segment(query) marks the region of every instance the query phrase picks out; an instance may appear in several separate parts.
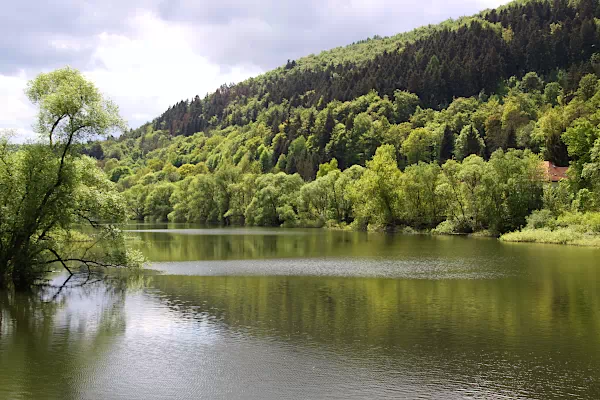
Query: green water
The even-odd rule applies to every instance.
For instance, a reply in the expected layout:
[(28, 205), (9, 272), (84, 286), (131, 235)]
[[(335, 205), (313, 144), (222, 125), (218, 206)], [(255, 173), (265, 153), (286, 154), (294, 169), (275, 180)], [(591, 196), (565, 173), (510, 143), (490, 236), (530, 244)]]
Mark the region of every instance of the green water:
[(51, 287), (43, 287), (30, 294), (0, 293), (0, 399), (238, 399), (469, 398), (600, 399), (600, 250), (546, 245), (508, 244), (488, 239), (392, 235), (316, 230), (244, 229), (206, 229), (141, 225), (133, 227), (134, 244), (152, 260), (154, 270), (86, 281), (86, 274), (79, 274), (60, 288), (66, 276), (52, 273)]

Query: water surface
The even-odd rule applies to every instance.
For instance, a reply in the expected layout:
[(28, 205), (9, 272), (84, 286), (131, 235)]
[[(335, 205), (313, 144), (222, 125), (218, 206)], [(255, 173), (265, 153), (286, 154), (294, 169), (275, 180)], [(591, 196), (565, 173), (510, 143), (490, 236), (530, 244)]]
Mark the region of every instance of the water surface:
[(51, 284), (29, 295), (0, 292), (0, 399), (142, 399), (237, 398), (260, 399), (465, 398), (600, 399), (600, 250), (548, 245), (507, 244), (487, 239), (393, 235), (317, 230), (244, 229), (132, 225), (133, 244), (144, 252), (159, 273), (127, 274), (98, 281), (79, 274), (61, 289), (65, 275), (53, 274)]

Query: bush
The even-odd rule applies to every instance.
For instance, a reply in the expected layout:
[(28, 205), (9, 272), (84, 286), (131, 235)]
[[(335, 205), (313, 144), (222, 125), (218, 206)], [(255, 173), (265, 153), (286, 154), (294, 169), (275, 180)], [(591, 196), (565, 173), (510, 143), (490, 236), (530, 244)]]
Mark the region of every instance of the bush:
[(411, 235), (418, 234), (419, 234), (419, 232), (413, 228), (409, 226), (405, 226), (400, 232), (403, 234)]
[(541, 210), (536, 210), (531, 213), (531, 215), (526, 218), (527, 222), (527, 229), (533, 229), (548, 228), (552, 231), (556, 226), (556, 221), (551, 211), (546, 209)]
[(599, 233), (600, 233), (600, 213), (587, 213), (586, 216), (586, 221), (587, 225), (589, 228), (588, 232)]
[(451, 220), (447, 220), (442, 222), (435, 228), (431, 230), (432, 234), (445, 235), (457, 234), (458, 232), (456, 224), (452, 221)]
[(587, 232), (596, 234), (600, 233), (600, 213), (596, 212), (589, 212), (585, 213), (566, 213), (560, 216), (557, 220), (559, 226), (564, 227), (570, 227), (578, 230), (583, 233)]
[(570, 210), (573, 197), (567, 180), (562, 180), (558, 186), (546, 185), (543, 192), (543, 201), (544, 209), (548, 209), (556, 216), (557, 216), (566, 211)]
[(597, 205), (596, 205), (594, 193), (589, 190), (584, 188), (579, 190), (573, 202), (573, 208), (578, 211), (585, 212), (591, 210), (597, 209)]

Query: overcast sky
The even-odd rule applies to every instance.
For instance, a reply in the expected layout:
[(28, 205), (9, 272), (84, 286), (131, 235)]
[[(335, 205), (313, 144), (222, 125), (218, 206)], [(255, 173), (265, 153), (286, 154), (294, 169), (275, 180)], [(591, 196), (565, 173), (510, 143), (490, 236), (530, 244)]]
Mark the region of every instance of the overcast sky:
[(35, 111), (23, 94), (26, 82), (40, 73), (68, 65), (79, 69), (120, 106), (121, 113), (133, 128), (157, 116), (173, 103), (198, 94), (202, 96), (224, 83), (238, 82), (281, 65), (286, 61), (376, 35), (388, 36), (420, 26), (470, 14), (509, 2), (505, 0), (309, 0), (304, 1), (272, 0), (57, 0), (51, 1), (18, 0), (4, 6), (0, 18), (0, 128), (18, 129), (20, 142), (30, 136)]

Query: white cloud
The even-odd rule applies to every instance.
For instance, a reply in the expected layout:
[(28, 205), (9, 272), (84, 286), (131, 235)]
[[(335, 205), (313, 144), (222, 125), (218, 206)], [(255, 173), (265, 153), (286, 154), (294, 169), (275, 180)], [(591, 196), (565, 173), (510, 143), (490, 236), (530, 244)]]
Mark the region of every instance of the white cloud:
[[(260, 68), (252, 65), (241, 65), (226, 69), (216, 64), (210, 62), (195, 51), (191, 43), (192, 31), (182, 25), (161, 20), (151, 13), (141, 13), (128, 20), (133, 32), (127, 35), (104, 32), (95, 38), (95, 46), (89, 68), (83, 70), (84, 75), (94, 82), (98, 88), (120, 106), (121, 113), (133, 128), (156, 117), (171, 105), (183, 99), (211, 92), (223, 83), (238, 82), (263, 72)], [(0, 128), (18, 129), (18, 137), (14, 140), (21, 143), (32, 136), (31, 126), (35, 117), (35, 109), (29, 102), (24, 93), (27, 81), (32, 78), (22, 71), (16, 76), (0, 76)], [(64, 39), (51, 43), (56, 49), (72, 48), (84, 46), (76, 41)]]
[(203, 54), (216, 62), (227, 65), (252, 60), (266, 70), (285, 64), (287, 59), (294, 59), (331, 48), (344, 45), (376, 35), (389, 36), (425, 25), (476, 13), (482, 9), (507, 3), (509, 0), (306, 0), (301, 2), (290, 0), (250, 0), (242, 2), (238, 0), (224, 0), (217, 2), (206, 0), (178, 0), (165, 6), (161, 16), (170, 21), (177, 21), (193, 29), (194, 46)]
[(134, 17), (129, 23), (135, 30), (131, 36), (103, 33), (98, 38), (97, 47), (92, 57), (92, 65), (101, 65), (102, 67), (84, 72), (100, 89), (120, 105), (122, 113), (134, 127), (157, 116), (171, 105), (184, 98), (213, 91), (224, 82), (237, 82), (262, 72), (259, 68), (251, 65), (241, 65), (226, 71), (195, 52), (190, 42), (191, 31), (182, 26), (160, 20), (150, 13), (144, 13)]
[(24, 92), (28, 78), (25, 72), (21, 71), (17, 76), (8, 76), (0, 75), (0, 129), (16, 130), (17, 135), (14, 139), (15, 141), (22, 142), (35, 136), (32, 130), (32, 126), (35, 116), (35, 108), (31, 105)]

